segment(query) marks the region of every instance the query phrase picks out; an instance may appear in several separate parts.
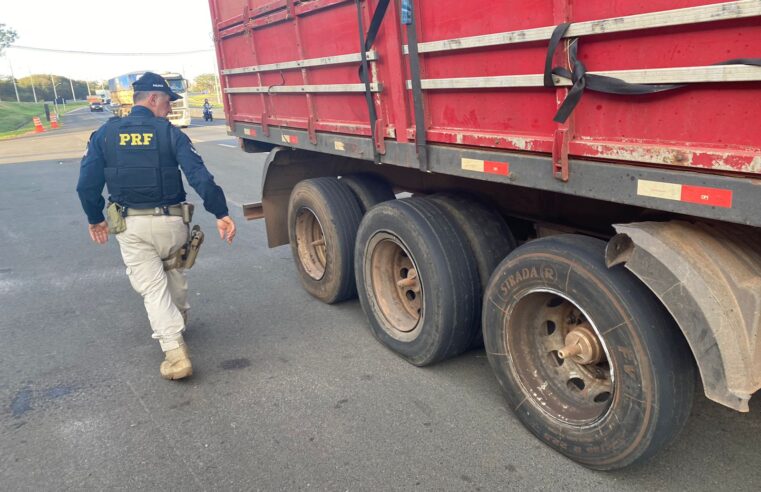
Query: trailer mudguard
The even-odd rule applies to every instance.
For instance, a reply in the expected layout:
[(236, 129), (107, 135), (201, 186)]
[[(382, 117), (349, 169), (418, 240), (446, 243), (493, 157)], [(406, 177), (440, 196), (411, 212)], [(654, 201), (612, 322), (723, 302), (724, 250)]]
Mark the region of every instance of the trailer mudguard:
[(327, 176), (340, 176), (346, 174), (366, 171), (372, 169), (373, 163), (323, 153), (292, 149), (278, 146), (273, 148), (268, 155), (264, 164), (262, 182), (262, 212), (266, 224), (268, 247), (272, 248), (289, 243), (287, 218), (288, 214), (288, 204), (291, 191), (297, 183), (305, 179)]
[(648, 286), (670, 312), (689, 343), (701, 375), (706, 397), (740, 412), (749, 412), (748, 402), (752, 394), (761, 387), (761, 276), (761, 254), (758, 249), (761, 239), (761, 234), (757, 229), (726, 225), (671, 221), (622, 224), (614, 226), (618, 234), (609, 241), (606, 252), (607, 266), (622, 264)]

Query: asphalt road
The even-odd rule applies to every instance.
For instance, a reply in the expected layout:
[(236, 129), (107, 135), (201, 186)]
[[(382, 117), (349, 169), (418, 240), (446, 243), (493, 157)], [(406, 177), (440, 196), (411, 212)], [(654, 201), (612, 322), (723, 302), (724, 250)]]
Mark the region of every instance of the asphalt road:
[(168, 382), (159, 378), (160, 348), (152, 338), (140, 297), (130, 287), (114, 240), (100, 247), (90, 242), (75, 190), (80, 155), (90, 131), (109, 116), (84, 110), (65, 116), (62, 131), (0, 143), (0, 483), (3, 490), (215, 490), (759, 490), (761, 483), (761, 413), (739, 414), (698, 397), (688, 426), (677, 442), (647, 465), (615, 473), (591, 472), (545, 447), (525, 430), (505, 406), (482, 350), (424, 369), (413, 367), (375, 342), (357, 301), (326, 307), (300, 289), (288, 246), (267, 250), (263, 222), (243, 222), (239, 204), (259, 198), (263, 155), (242, 154), (219, 121), (186, 129), (227, 195), (240, 231), (232, 247), (213, 237), (213, 216), (196, 214), (208, 237), (198, 263), (189, 274), (191, 308), (188, 341), (196, 374), (186, 382)]

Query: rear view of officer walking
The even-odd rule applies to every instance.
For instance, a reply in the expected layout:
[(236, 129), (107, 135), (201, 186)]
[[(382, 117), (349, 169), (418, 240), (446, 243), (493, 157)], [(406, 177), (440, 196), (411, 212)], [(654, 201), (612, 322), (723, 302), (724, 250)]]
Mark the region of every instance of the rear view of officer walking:
[(92, 134), (81, 165), (77, 191), (88, 220), (90, 237), (98, 244), (106, 244), (110, 228), (102, 215), (105, 203), (102, 193), (105, 184), (110, 195), (109, 201), (118, 205), (119, 217), (123, 216), (126, 229), (116, 234), (128, 277), (134, 289), (143, 297), (154, 338), (158, 339), (165, 358), (160, 367), (160, 374), (167, 379), (180, 379), (192, 375), (192, 366), (182, 334), (187, 321), (187, 283), (183, 269), (165, 268), (169, 261), (188, 240), (188, 227), (183, 220), (181, 204), (186, 198), (180, 171), (203, 200), (204, 208), (217, 218), (217, 228), (221, 238), (231, 244), (237, 228), (229, 216), (223, 191), (215, 182), (188, 137), (165, 118), (171, 111), (171, 102), (180, 98), (159, 75), (147, 72), (134, 83), (134, 105), (129, 115), (123, 118), (112, 118)]

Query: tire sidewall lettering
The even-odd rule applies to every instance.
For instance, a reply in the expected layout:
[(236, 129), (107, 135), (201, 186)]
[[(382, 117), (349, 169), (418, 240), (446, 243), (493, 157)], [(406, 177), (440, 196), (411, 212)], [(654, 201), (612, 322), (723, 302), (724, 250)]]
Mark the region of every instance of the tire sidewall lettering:
[[(556, 256), (554, 261), (507, 260), (498, 270), (500, 274), (492, 278), (484, 304), (484, 328), (490, 332), (486, 339), (490, 362), (512, 409), (520, 405), (517, 413), (532, 432), (561, 453), (582, 450), (588, 454), (615, 454), (624, 451), (625, 440), (621, 434), (642, 420), (642, 413), (650, 411), (651, 402), (646, 401), (646, 383), (651, 379), (631, 348), (640, 345), (642, 340), (635, 340), (635, 331), (626, 316), (622, 305), (604, 305), (600, 308), (599, 303), (587, 302), (594, 307), (583, 306), (583, 302), (595, 299), (595, 289), (605, 289), (610, 297), (617, 294), (590, 280), (591, 275), (579, 270), (578, 266), (572, 267)], [(610, 363), (615, 377), (613, 398), (608, 413), (593, 425), (595, 432), (570, 432), (577, 443), (572, 451), (568, 444), (569, 426), (542, 425), (535, 416), (542, 411), (531, 399), (523, 403), (522, 391), (507, 373), (513, 371), (506, 343), (507, 318), (519, 301), (520, 294), (533, 289), (548, 289), (567, 293), (579, 301), (592, 319), (608, 319), (610, 326), (597, 326), (608, 350)]]

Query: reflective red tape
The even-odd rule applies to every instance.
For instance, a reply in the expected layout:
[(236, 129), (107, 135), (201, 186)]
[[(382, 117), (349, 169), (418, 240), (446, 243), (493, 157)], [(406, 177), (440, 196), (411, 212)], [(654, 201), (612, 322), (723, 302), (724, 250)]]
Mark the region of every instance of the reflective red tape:
[(699, 204), (728, 208), (732, 208), (732, 202), (733, 194), (731, 190), (706, 187), (702, 187), (686, 185), (682, 185), (681, 192), (681, 201)]
[(509, 175), (509, 163), (505, 162), (491, 161), (486, 161), (478, 159), (462, 158), (461, 161), (461, 167), (463, 170), (507, 176)]
[(509, 164), (504, 162), (484, 161), (484, 172), (492, 174), (495, 174), (507, 176), (509, 173)]
[(638, 180), (637, 187), (637, 193), (638, 195), (710, 206), (728, 208), (732, 207), (733, 194), (732, 190), (709, 187), (705, 187), (647, 180)]

